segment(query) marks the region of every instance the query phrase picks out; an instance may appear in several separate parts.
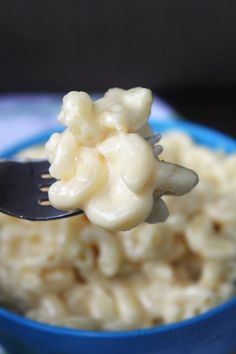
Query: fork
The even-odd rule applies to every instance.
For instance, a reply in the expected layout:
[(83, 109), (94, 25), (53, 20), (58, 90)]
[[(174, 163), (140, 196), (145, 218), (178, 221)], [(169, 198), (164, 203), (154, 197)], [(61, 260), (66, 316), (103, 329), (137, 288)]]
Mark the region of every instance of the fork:
[[(62, 211), (57, 209), (50, 205), (48, 198), (48, 189), (56, 180), (49, 173), (49, 164), (47, 160), (31, 160), (23, 158), (12, 158), (14, 159), (0, 160), (0, 212), (12, 216), (23, 219), (34, 221), (50, 220), (63, 218), (76, 215), (83, 213), (83, 210)], [(161, 134), (156, 134), (145, 139), (152, 146), (154, 154), (157, 156), (162, 152), (162, 147), (156, 144), (161, 140)]]

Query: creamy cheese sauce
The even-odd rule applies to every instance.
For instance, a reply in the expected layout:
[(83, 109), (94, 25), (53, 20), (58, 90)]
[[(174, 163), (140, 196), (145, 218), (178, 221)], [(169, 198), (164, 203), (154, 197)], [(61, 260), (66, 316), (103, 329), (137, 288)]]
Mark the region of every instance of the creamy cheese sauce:
[(55, 208), (65, 210), (82, 209), (91, 222), (106, 229), (113, 230), (128, 230), (144, 222), (153, 223), (165, 221), (168, 215), (168, 209), (161, 197), (166, 194), (181, 195), (187, 193), (197, 184), (198, 180), (196, 173), (189, 169), (160, 160), (155, 152), (155, 146), (149, 145), (144, 136), (153, 134), (148, 125), (148, 119), (151, 111), (152, 95), (150, 90), (138, 87), (128, 90), (114, 88), (109, 90), (104, 97), (93, 102), (88, 94), (84, 92), (70, 92), (64, 97), (61, 111), (58, 118), (66, 127), (63, 133), (54, 133), (45, 146), (50, 165), (50, 174), (58, 180), (49, 188), (49, 200)]

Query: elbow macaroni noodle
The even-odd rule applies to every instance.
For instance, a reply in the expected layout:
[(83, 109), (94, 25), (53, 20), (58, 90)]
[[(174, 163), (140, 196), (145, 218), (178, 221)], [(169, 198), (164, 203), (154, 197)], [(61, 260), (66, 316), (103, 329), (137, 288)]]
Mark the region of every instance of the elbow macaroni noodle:
[[(85, 215), (46, 223), (17, 220), (8, 216), (0, 215), (0, 302), (6, 306), (14, 308), (31, 319), (61, 326), (99, 330), (121, 330), (148, 327), (165, 323), (174, 322), (194, 316), (226, 300), (235, 294), (236, 266), (236, 191), (236, 155), (226, 156), (224, 154), (210, 151), (193, 143), (189, 137), (179, 132), (164, 134), (162, 141), (165, 149), (160, 158), (186, 166), (197, 171), (200, 177), (199, 185), (188, 195), (179, 197), (177, 205), (172, 197), (163, 197), (170, 211), (170, 216), (164, 224), (150, 224), (144, 223), (128, 231), (108, 231), (92, 224)], [(33, 149), (24, 154), (34, 153)]]
[(48, 193), (51, 204), (56, 208), (64, 210), (82, 209), (92, 223), (112, 231), (128, 230), (145, 221), (152, 223), (165, 220), (168, 215), (167, 207), (161, 197), (165, 194), (182, 195), (189, 192), (198, 182), (198, 177), (194, 172), (186, 168), (159, 160), (157, 156), (159, 148), (148, 144), (143, 135), (152, 135), (152, 131), (146, 123), (151, 110), (152, 96), (150, 90), (138, 87), (127, 91), (116, 88), (111, 89), (100, 99), (93, 102), (88, 94), (84, 92), (70, 92), (64, 97), (61, 112), (58, 117), (59, 121), (67, 127), (62, 134), (54, 133), (46, 144), (46, 151), (51, 166), (49, 171), (58, 181), (51, 186)]

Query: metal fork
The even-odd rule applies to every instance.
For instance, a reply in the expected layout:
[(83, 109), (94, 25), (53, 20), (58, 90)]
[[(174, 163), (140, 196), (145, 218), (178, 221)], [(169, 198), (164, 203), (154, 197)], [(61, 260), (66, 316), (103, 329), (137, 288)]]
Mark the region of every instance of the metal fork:
[[(48, 198), (48, 189), (56, 180), (49, 175), (49, 163), (45, 160), (33, 160), (18, 158), (19, 159), (0, 160), (0, 212), (19, 218), (35, 221), (57, 219), (77, 215), (84, 212), (80, 210), (64, 211), (56, 209), (50, 205)], [(162, 152), (162, 146), (156, 144), (162, 139), (160, 133), (145, 139), (152, 145), (155, 156)]]

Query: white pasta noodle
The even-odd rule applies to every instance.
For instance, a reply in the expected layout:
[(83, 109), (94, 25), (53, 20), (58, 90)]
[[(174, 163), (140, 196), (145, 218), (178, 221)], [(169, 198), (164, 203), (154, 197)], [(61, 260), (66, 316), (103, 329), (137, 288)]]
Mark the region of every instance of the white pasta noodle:
[(162, 147), (149, 144), (145, 139), (147, 134), (153, 135), (147, 122), (151, 109), (152, 97), (151, 90), (139, 87), (128, 90), (114, 88), (107, 91), (103, 97), (93, 102), (87, 93), (74, 91), (67, 94), (63, 99), (63, 104), (58, 119), (66, 128), (61, 134), (57, 133), (53, 134), (45, 145), (48, 159), (51, 165), (49, 169), (50, 174), (58, 180), (51, 185), (48, 192), (49, 200), (55, 208), (65, 210), (82, 209), (91, 222), (106, 229), (113, 231), (129, 230), (143, 222), (152, 223), (165, 221), (168, 215), (168, 209), (161, 197), (166, 194), (182, 195), (191, 191), (198, 182), (198, 176), (192, 171), (176, 164), (158, 160), (158, 152)]
[[(178, 131), (163, 135), (164, 151), (160, 157), (196, 170), (200, 178), (199, 184), (191, 194), (179, 198), (177, 202), (168, 196), (164, 198), (170, 211), (170, 216), (164, 224), (151, 224), (144, 223), (128, 231), (112, 232), (91, 224), (85, 216), (75, 217), (52, 222), (40, 223), (19, 220), (0, 214), (0, 300), (3, 305), (21, 311), (25, 316), (35, 320), (61, 326), (97, 330), (120, 330), (149, 327), (161, 324), (179, 321), (196, 315), (223, 302), (235, 294), (236, 269), (236, 167), (236, 155), (227, 156), (219, 152), (213, 152), (194, 144), (188, 136)], [(23, 155), (41, 156), (41, 151), (32, 149)]]

